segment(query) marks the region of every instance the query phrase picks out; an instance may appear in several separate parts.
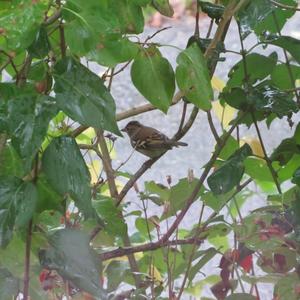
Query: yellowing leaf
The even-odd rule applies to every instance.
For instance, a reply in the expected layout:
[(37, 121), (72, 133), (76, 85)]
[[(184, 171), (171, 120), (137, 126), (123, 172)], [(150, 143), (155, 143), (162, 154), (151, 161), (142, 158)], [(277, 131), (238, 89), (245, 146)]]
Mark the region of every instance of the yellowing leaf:
[(254, 155), (258, 156), (259, 157), (264, 157), (264, 154), (260, 143), (257, 137), (250, 136), (246, 136), (242, 138), (240, 144), (241, 144), (240, 146), (244, 145), (245, 143), (249, 144)]
[(152, 278), (155, 281), (159, 281), (160, 283), (163, 279), (160, 272), (158, 270), (155, 266), (151, 265), (149, 268), (149, 273)]
[(89, 127), (82, 133), (78, 136), (76, 138), (76, 142), (80, 144), (81, 143), (88, 144), (90, 145), (95, 137), (96, 136), (95, 131), (92, 127)]
[(226, 104), (223, 106), (218, 102), (220, 101), (216, 101), (212, 102), (212, 108), (215, 114), (222, 124), (224, 129), (227, 129), (229, 126), (230, 121), (233, 119), (236, 113), (236, 109), (235, 109), (230, 106)]
[(213, 76), (211, 80), (211, 82), (213, 89), (219, 92), (221, 92), (225, 86), (225, 82), (219, 78), (215, 76)]
[(102, 168), (102, 164), (99, 159), (98, 160), (94, 160), (90, 163), (92, 164), (87, 164), (91, 177), (91, 183), (94, 184), (98, 182), (99, 176), (100, 173)]

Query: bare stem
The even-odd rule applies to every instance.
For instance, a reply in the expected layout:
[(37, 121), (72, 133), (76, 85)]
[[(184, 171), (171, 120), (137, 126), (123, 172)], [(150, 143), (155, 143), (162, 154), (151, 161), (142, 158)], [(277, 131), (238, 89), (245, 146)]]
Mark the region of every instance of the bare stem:
[(252, 112), (252, 117), (256, 130), (264, 155), (264, 158), (267, 164), (273, 178), (275, 184), (277, 188), (279, 194), (283, 193), (282, 192), (281, 190), (280, 183), (278, 182), (278, 178), (277, 173), (274, 169), (272, 165), (272, 163), (267, 154), (266, 150), (257, 122), (253, 113)]

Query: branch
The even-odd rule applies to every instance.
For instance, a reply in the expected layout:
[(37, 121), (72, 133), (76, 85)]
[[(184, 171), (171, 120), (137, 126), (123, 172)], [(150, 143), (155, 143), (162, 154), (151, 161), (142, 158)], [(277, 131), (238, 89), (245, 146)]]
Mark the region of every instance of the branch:
[[(115, 181), (115, 178), (114, 171), (111, 164), (111, 159), (109, 153), (104, 136), (103, 137), (103, 132), (102, 130), (98, 130), (97, 132), (97, 136), (99, 144), (102, 154), (102, 160), (103, 164), (106, 174), (108, 182), (109, 189), (111, 195), (115, 201), (115, 204), (118, 198), (118, 193)], [(140, 287), (142, 282), (139, 273), (139, 269), (135, 258), (133, 254), (129, 254), (128, 257), (129, 264), (132, 272), (133, 278), (134, 278), (136, 287)], [(126, 247), (132, 246), (131, 245), (130, 239), (129, 237), (127, 231), (125, 235), (122, 240), (125, 246)], [(123, 218), (123, 215), (121, 214), (120, 218)]]
[(102, 160), (104, 169), (107, 177), (108, 183), (109, 188), (111, 196), (112, 197), (113, 197), (115, 201), (118, 197), (118, 193), (115, 181), (115, 178), (114, 171), (111, 164), (111, 159), (109, 153), (104, 136), (102, 130), (98, 130), (97, 133), (97, 137), (101, 151), (102, 155)]
[(110, 251), (99, 254), (99, 256), (102, 261), (107, 260), (114, 258), (120, 257), (126, 255), (133, 254), (138, 252), (153, 251), (162, 247), (174, 246), (181, 245), (188, 245), (193, 244), (200, 245), (206, 237), (201, 237), (203, 238), (193, 238), (178, 240), (179, 239), (172, 241), (166, 241), (163, 243), (158, 242), (160, 241), (155, 242), (151, 242), (147, 244), (140, 245), (133, 247), (124, 248), (120, 248)]
[(160, 240), (161, 243), (163, 243), (170, 238), (170, 237), (174, 232), (179, 225), (182, 220), (192, 204), (195, 200), (196, 199), (201, 188), (206, 178), (222, 150), (231, 134), (234, 130), (243, 116), (242, 115), (240, 119), (236, 120), (235, 124), (233, 124), (229, 131), (224, 135), (222, 139), (220, 139), (220, 142), (208, 163), (205, 166), (205, 168), (196, 186), (190, 196), (186, 199), (185, 203), (186, 203), (185, 207), (183, 208), (177, 216), (175, 220), (168, 230), (163, 236)]
[(285, 9), (293, 10), (297, 11), (300, 11), (300, 8), (295, 7), (283, 4), (273, 0), (270, 0), (271, 3), (278, 7)]
[(277, 177), (278, 177), (277, 173), (274, 169), (272, 165), (272, 163), (267, 154), (259, 128), (253, 112), (251, 114), (257, 133), (264, 155), (264, 158), (267, 164), (273, 178), (275, 184), (277, 188), (279, 194), (283, 193), (282, 192), (281, 189), (280, 184)]
[[(120, 121), (137, 115), (150, 111), (158, 109), (151, 104), (145, 104), (137, 107), (134, 107), (126, 111), (118, 113), (116, 116), (116, 121)], [(90, 127), (81, 125), (69, 134), (73, 137), (75, 138), (76, 137)], [(183, 96), (183, 92), (179, 92), (174, 95), (171, 105), (172, 106), (176, 104), (180, 101)]]
[(208, 111), (207, 114), (208, 121), (211, 131), (212, 132), (215, 139), (217, 143), (218, 145), (220, 141), (220, 138), (217, 132), (212, 119), (211, 111)]

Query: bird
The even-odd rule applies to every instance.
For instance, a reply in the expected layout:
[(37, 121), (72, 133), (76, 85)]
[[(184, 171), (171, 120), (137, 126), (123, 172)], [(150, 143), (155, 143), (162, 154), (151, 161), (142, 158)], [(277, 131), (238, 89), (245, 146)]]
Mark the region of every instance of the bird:
[(175, 141), (169, 138), (161, 132), (154, 128), (142, 125), (139, 121), (131, 121), (120, 131), (127, 133), (130, 139), (131, 144), (134, 149), (146, 156), (150, 158), (155, 158), (159, 156), (168, 150), (172, 149), (172, 147), (184, 146), (188, 146), (188, 144), (183, 142)]

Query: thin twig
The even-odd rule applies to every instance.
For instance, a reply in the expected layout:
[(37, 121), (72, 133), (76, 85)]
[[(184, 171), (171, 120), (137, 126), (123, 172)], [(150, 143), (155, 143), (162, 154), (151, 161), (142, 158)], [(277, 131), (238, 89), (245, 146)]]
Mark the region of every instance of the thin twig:
[(212, 119), (211, 111), (207, 111), (207, 115), (208, 121), (211, 131), (212, 132), (215, 139), (217, 143), (218, 145), (220, 141), (220, 138), (217, 132)]
[[(192, 264), (194, 255), (197, 248), (197, 244), (195, 243), (194, 242), (189, 258), (186, 271), (180, 288), (179, 292), (177, 296), (177, 300), (179, 300), (181, 297), (183, 293), (185, 286)], [(202, 206), (198, 221), (197, 229), (196, 231), (195, 238), (197, 238), (201, 231), (200, 226), (201, 224), (204, 211), (205, 205), (206, 204), (202, 203)]]
[[(145, 104), (137, 107), (134, 107), (126, 111), (118, 113), (116, 116), (116, 120), (119, 121), (138, 115), (147, 112), (158, 109), (151, 104)], [(86, 126), (81, 125), (75, 129), (69, 135), (75, 138), (87, 129), (90, 127)], [(180, 101), (183, 96), (183, 92), (179, 92), (174, 95), (171, 105), (175, 105), (176, 104)]]
[(252, 111), (252, 117), (260, 143), (261, 146), (264, 154), (264, 158), (270, 171), (279, 194), (281, 194), (282, 193), (279, 181), (278, 182), (278, 177), (277, 173), (274, 168), (273, 169), (272, 163), (267, 154), (261, 134), (254, 114)]
[(193, 244), (200, 245), (206, 237), (202, 237), (200, 238), (179, 239), (172, 241), (166, 241), (163, 243), (159, 243), (158, 241), (132, 247), (128, 247), (122, 248), (122, 247), (106, 252), (99, 254), (99, 258), (103, 261), (123, 256), (140, 252), (153, 251), (160, 248), (164, 247), (182, 245), (189, 245)]
[(271, 3), (278, 7), (285, 9), (291, 10), (300, 11), (300, 8), (287, 5), (283, 4), (273, 0), (269, 0)]
[(7, 58), (8, 56), (8, 60), (14, 70), (16, 74), (16, 78), (18, 75), (18, 71), (16, 65), (14, 64), (13, 57), (5, 51), (2, 49), (0, 49), (0, 53), (3, 53)]
[(236, 127), (243, 116), (241, 116), (240, 119), (236, 120), (235, 124), (233, 124), (229, 131), (220, 139), (220, 142), (209, 161), (208, 162), (205, 166), (205, 168), (203, 172), (194, 189), (190, 195), (185, 201), (185, 205), (178, 215), (168, 231), (164, 234), (160, 240), (162, 243), (169, 239), (169, 238), (174, 232), (179, 225), (192, 204), (195, 200), (196, 199), (201, 188), (206, 178), (222, 150), (231, 134)]

